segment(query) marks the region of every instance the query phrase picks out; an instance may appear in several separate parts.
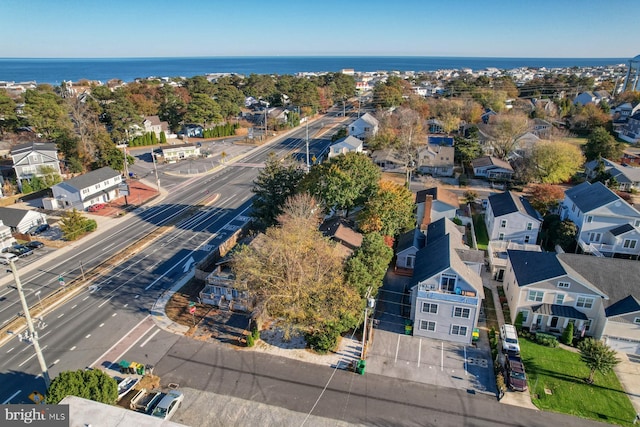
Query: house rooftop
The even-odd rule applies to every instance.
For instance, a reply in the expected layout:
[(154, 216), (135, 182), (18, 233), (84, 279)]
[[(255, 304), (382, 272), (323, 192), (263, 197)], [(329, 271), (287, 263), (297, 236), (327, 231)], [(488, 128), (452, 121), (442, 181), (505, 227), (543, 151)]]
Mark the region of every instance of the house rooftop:
[(553, 252), (534, 252), (508, 249), (507, 251), (515, 276), (520, 287), (561, 276), (567, 273)]
[(640, 302), (632, 295), (628, 295), (628, 296), (616, 302), (605, 309), (605, 313), (606, 317), (612, 317), (631, 313), (640, 312)]
[(565, 195), (584, 213), (590, 212), (595, 209), (606, 205), (617, 200), (623, 200), (599, 181), (592, 184), (588, 182), (584, 182), (575, 187), (572, 188), (565, 191)]
[(505, 215), (518, 212), (531, 217), (537, 220), (540, 220), (540, 216), (530, 204), (526, 198), (517, 195), (507, 190), (506, 192), (490, 195), (488, 199), (495, 218)]
[(514, 171), (510, 164), (506, 161), (492, 156), (485, 156), (472, 160), (472, 168), (491, 166), (499, 167), (510, 171)]
[(458, 209), (460, 205), (458, 196), (454, 193), (450, 191), (443, 188), (437, 187), (433, 187), (428, 189), (418, 191), (416, 194), (416, 204), (421, 203), (425, 203), (427, 196), (432, 196), (433, 200), (437, 200)]
[(345, 147), (349, 149), (357, 149), (357, 148), (362, 146), (363, 145), (363, 141), (353, 136), (350, 135), (346, 137), (338, 140), (333, 144), (332, 143), (331, 147)]
[(15, 145), (11, 150), (11, 155), (13, 156), (34, 151), (50, 151), (57, 152), (57, 147), (55, 143), (38, 142), (31, 142)]
[(84, 189), (102, 182), (108, 179), (120, 176), (120, 172), (118, 172), (107, 166), (75, 177), (63, 182), (63, 183), (72, 187), (78, 190)]
[(352, 224), (342, 218), (334, 217), (325, 221), (320, 225), (319, 229), (325, 236), (335, 240), (341, 244), (352, 250), (359, 248), (362, 245), (363, 235), (352, 228)]
[(406, 232), (402, 234), (398, 237), (397, 244), (396, 253), (398, 253), (413, 246), (420, 250), (425, 244), (425, 235), (418, 229), (414, 229)]
[(12, 208), (4, 207), (0, 207), (0, 221), (5, 225), (9, 227), (17, 227), (18, 225), (29, 211), (28, 210)]

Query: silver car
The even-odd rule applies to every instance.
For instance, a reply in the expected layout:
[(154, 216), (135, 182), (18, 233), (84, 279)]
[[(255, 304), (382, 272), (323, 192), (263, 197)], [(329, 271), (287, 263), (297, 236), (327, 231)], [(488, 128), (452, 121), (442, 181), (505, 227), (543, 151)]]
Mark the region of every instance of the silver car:
[(170, 391), (164, 396), (153, 410), (152, 415), (153, 416), (166, 420), (169, 420), (177, 410), (184, 397), (182, 392), (174, 390)]

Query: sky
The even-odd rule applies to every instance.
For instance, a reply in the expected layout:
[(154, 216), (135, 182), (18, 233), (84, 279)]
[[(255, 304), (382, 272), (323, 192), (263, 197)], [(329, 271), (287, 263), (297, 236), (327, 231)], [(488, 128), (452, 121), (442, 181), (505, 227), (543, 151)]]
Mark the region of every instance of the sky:
[(391, 1), (387, 0), (182, 0), (54, 0), (2, 0), (0, 23), (0, 57), (33, 58), (184, 57), (209, 56), (419, 56), (632, 58), (640, 53), (640, 25), (637, 20), (640, 4), (637, 0), (420, 0)]

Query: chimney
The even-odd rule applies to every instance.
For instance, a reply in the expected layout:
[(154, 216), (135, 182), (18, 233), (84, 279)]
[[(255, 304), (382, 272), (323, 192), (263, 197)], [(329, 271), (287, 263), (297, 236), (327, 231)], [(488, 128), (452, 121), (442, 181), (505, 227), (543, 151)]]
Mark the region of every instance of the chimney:
[(431, 195), (426, 195), (425, 199), (424, 208), (424, 212), (420, 226), (420, 231), (424, 231), (428, 228), (427, 227), (431, 222), (431, 213), (433, 201), (433, 196)]

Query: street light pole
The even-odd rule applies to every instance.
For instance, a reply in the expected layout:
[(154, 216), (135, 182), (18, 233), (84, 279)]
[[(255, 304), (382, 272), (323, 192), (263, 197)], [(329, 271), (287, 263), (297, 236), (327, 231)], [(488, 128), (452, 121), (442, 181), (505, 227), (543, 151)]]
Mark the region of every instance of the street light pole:
[(153, 162), (155, 175), (158, 193), (160, 194), (160, 181), (158, 177), (158, 173), (157, 168), (155, 156), (153, 148), (151, 148), (151, 152), (152, 162)]
[(16, 285), (21, 302), (28, 328), (42, 373), (46, 388), (48, 389), (50, 385), (50, 379), (47, 366), (38, 341), (38, 337), (36, 332), (30, 315), (28, 306), (22, 287), (18, 272), (13, 260), (9, 260), (9, 265), (13, 274)]
[(309, 120), (307, 116), (306, 125), (306, 160), (307, 174), (310, 170), (309, 153), (309, 131), (308, 124)]

